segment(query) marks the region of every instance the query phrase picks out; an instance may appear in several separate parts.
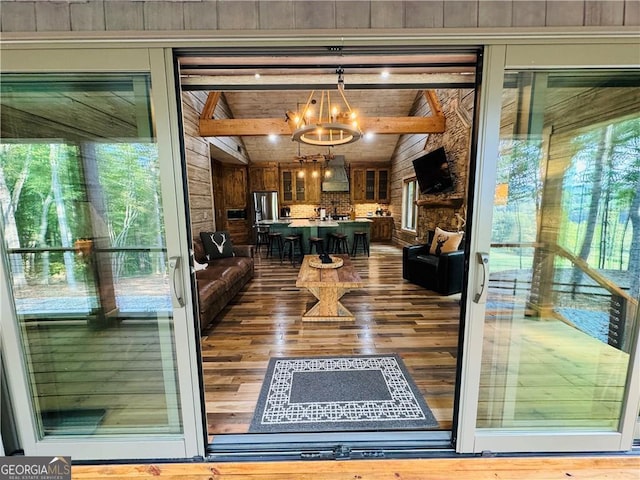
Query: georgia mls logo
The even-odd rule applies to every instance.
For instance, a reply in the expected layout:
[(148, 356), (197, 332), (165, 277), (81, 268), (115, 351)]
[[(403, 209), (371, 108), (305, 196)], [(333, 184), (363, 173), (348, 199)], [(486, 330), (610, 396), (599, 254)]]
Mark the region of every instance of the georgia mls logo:
[(46, 457), (13, 456), (0, 458), (0, 480), (71, 480), (71, 457), (66, 456)]

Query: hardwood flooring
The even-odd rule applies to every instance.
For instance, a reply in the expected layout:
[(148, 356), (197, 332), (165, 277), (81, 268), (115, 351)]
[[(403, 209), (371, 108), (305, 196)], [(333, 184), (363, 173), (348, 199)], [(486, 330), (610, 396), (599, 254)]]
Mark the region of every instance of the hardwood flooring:
[(252, 417), (268, 362), (271, 357), (371, 354), (399, 354), (439, 423), (437, 429), (448, 430), (452, 424), (459, 318), (459, 295), (443, 297), (402, 280), (402, 252), (400, 248), (384, 244), (373, 244), (370, 257), (359, 255), (350, 260), (366, 286), (348, 293), (340, 300), (355, 316), (355, 321), (339, 322), (304, 322), (301, 317), (316, 300), (310, 292), (295, 286), (299, 267), (256, 255), (255, 277), (234, 299), (201, 337), (207, 418), (210, 436), (226, 433), (246, 433)]

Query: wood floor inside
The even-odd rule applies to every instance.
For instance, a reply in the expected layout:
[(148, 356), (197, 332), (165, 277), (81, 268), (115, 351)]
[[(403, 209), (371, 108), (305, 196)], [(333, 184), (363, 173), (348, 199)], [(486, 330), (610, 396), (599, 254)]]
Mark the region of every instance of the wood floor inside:
[(348, 293), (340, 300), (357, 318), (352, 322), (308, 322), (302, 320), (302, 315), (316, 300), (310, 292), (295, 286), (299, 267), (259, 255), (255, 255), (255, 276), (202, 335), (202, 349), (208, 430), (211, 439), (215, 434), (246, 433), (252, 418), (269, 359), (273, 357), (391, 354), (399, 354), (438, 422), (437, 430), (450, 430), (452, 423), (460, 305), (460, 294), (443, 297), (402, 279), (402, 249), (387, 244), (373, 244), (369, 257), (358, 255), (350, 260), (366, 286)]

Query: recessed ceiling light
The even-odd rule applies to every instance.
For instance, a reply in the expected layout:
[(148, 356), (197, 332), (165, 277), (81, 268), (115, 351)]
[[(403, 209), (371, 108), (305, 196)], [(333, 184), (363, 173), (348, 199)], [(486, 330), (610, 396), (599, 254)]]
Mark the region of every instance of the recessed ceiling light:
[(273, 134), (269, 134), (268, 137), (269, 140), (273, 143), (275, 143), (277, 140), (277, 135)]
[(364, 139), (368, 141), (372, 140), (375, 136), (376, 135), (372, 132), (366, 132), (364, 135)]
[(255, 73), (254, 76), (257, 80), (258, 79), (262, 76), (258, 73)]
[(387, 70), (383, 70), (380, 74), (381, 77), (387, 79), (385, 78), (389, 78), (390, 74), (391, 73)]

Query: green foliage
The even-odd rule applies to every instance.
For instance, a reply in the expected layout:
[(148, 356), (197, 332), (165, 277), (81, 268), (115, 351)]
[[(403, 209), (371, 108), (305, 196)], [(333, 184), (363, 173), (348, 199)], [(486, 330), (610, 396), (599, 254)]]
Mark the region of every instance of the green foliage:
[[(574, 138), (569, 146), (573, 151), (569, 166), (563, 174), (559, 244), (577, 254), (584, 240), (587, 222), (596, 220), (594, 239), (587, 261), (592, 267), (625, 270), (629, 268), (630, 250), (635, 243), (640, 243), (640, 232), (632, 231), (629, 222), (629, 213), (633, 201), (638, 192), (638, 178), (640, 174), (640, 118), (630, 118), (615, 123), (612, 127), (609, 161), (603, 165), (602, 179), (596, 177), (595, 172), (600, 138), (604, 127), (598, 126)], [(496, 204), (494, 208), (492, 241), (496, 243), (516, 243), (536, 241), (539, 210), (543, 188), (540, 163), (542, 155), (540, 138), (502, 138), (498, 163), (497, 184), (508, 184), (508, 198), (505, 205)], [(597, 218), (588, 218), (591, 197), (599, 181), (600, 192)], [(503, 264), (518, 268), (514, 258), (519, 256), (517, 252), (510, 253), (503, 248), (504, 256), (514, 256)], [(522, 265), (528, 264), (529, 260), (523, 258)]]
[[(156, 145), (152, 143), (104, 143), (95, 145), (95, 159), (81, 159), (80, 148), (76, 145), (57, 145), (57, 150), (52, 150), (53, 146), (46, 143), (25, 143), (21, 144), (5, 144), (0, 151), (0, 167), (3, 171), (10, 194), (15, 195), (22, 176), (24, 182), (15, 206), (15, 218), (20, 238), (20, 244), (24, 247), (62, 247), (58, 215), (55, 204), (46, 202), (52, 191), (51, 153), (57, 151), (56, 162), (63, 199), (63, 205), (73, 240), (96, 236), (92, 230), (96, 220), (89, 217), (92, 213), (100, 210), (99, 206), (89, 204), (97, 198), (106, 208), (98, 222), (105, 222), (112, 247), (137, 247), (162, 246), (164, 225), (159, 192), (160, 187)], [(120, 274), (138, 274), (152, 269), (148, 254), (134, 252), (116, 256), (115, 265)], [(52, 274), (64, 269), (61, 255), (52, 255), (50, 269)], [(85, 165), (86, 161), (95, 161), (99, 178), (86, 178)], [(43, 242), (39, 242), (40, 229), (46, 223), (46, 232)], [(85, 268), (83, 262), (76, 262), (76, 270)]]

